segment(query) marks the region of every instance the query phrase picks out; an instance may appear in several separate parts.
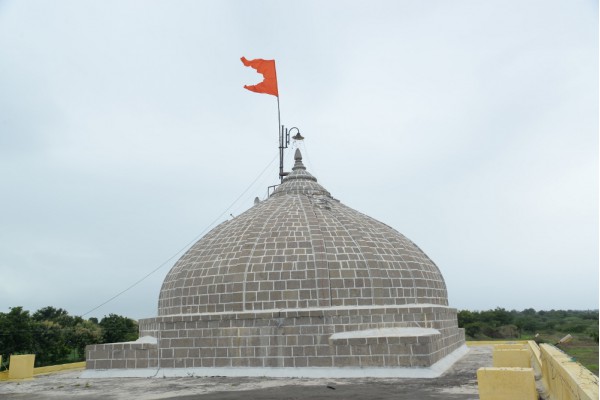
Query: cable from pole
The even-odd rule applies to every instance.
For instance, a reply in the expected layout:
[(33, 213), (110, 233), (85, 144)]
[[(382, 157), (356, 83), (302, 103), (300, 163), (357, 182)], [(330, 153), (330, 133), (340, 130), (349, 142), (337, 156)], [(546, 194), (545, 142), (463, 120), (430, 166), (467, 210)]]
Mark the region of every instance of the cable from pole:
[(235, 204), (260, 178), (277, 158), (279, 156), (275, 156), (261, 172), (243, 192), (215, 219), (198, 235), (177, 252), (162, 263), (156, 268), (128, 287), (92, 309), (80, 315), (82, 317), (87, 315), (117, 298), (142, 282), (162, 268), (174, 258), (185, 250), (199, 239), (224, 215), (232, 208)]

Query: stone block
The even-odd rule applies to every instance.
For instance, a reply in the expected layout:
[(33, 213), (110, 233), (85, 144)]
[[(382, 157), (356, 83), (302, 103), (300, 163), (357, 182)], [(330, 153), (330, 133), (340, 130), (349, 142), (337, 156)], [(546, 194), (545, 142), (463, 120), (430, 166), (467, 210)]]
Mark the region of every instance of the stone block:
[(298, 337), (298, 344), (301, 346), (312, 346), (314, 343), (313, 337), (304, 335)]
[[(144, 349), (140, 349), (132, 350), (132, 354), (133, 354), (131, 358), (148, 358), (150, 353), (153, 349), (149, 348), (142, 348)], [(156, 347), (153, 348), (156, 349)]]
[[(429, 355), (415, 355), (411, 356), (407, 356), (410, 360), (410, 366), (413, 367), (427, 367), (433, 364)], [(399, 360), (399, 361), (402, 359), (400, 355)]]
[(412, 348), (412, 354), (419, 355), (428, 355), (432, 353), (431, 349), (429, 345), (421, 344), (415, 344), (411, 346)]
[(370, 354), (375, 355), (385, 355), (389, 353), (389, 348), (387, 344), (371, 344), (370, 346), (369, 344), (370, 350)]
[(220, 358), (226, 358), (227, 356), (227, 348), (223, 347), (221, 348), (216, 348), (215, 351), (215, 357)]
[(365, 345), (354, 345), (350, 346), (351, 350), (351, 354), (355, 356), (365, 355), (369, 355), (370, 353), (369, 346)]
[(185, 359), (179, 358), (175, 358), (174, 361), (174, 368), (186, 368)]
[(215, 367), (227, 367), (231, 366), (231, 359), (229, 358), (215, 358)]
[(305, 346), (304, 349), (304, 355), (310, 358), (310, 357), (314, 357), (318, 355), (317, 352), (317, 348), (316, 350), (315, 346)]
[(412, 354), (411, 353), (411, 345), (403, 344), (389, 344), (388, 346), (389, 350), (389, 354), (394, 355)]
[(292, 348), (292, 353), (293, 357), (305, 356), (304, 350), (305, 352), (305, 347), (303, 346), (295, 346), (293, 347)]
[(215, 365), (214, 358), (212, 357), (204, 357), (206, 358), (201, 358), (201, 366), (206, 368), (207, 367), (214, 367)]
[(383, 365), (383, 356), (381, 355), (372, 355), (370, 356), (361, 356), (360, 359), (360, 363), (361, 367), (378, 367)]
[(332, 357), (309, 357), (308, 360), (308, 366), (311, 367), (330, 367), (333, 365), (333, 361)]
[(351, 350), (349, 346), (345, 345), (342, 345), (338, 346), (334, 346), (334, 354), (342, 356), (351, 355)]
[(263, 359), (261, 358), (251, 358), (249, 359), (248, 360), (248, 366), (251, 367), (263, 367)]
[(341, 356), (336, 356), (334, 357), (333, 358), (333, 366), (336, 367), (342, 367), (359, 366), (359, 360), (357, 357)]
[(88, 359), (109, 359), (111, 354), (108, 350), (91, 350), (93, 351), (88, 351)]
[(265, 367), (283, 367), (283, 358), (277, 357), (266, 357), (263, 361)]
[(175, 348), (174, 351), (174, 357), (177, 358), (184, 358), (188, 356), (188, 349), (186, 348), (182, 349), (180, 348)]
[(246, 360), (243, 358), (232, 358), (231, 361), (231, 366), (234, 367), (245, 367), (246, 365)]
[(95, 365), (95, 369), (107, 369), (111, 368), (111, 361), (109, 360), (96, 360)]
[(308, 358), (306, 357), (295, 357), (294, 360), (295, 367), (299, 368), (302, 367), (307, 367), (308, 365)]

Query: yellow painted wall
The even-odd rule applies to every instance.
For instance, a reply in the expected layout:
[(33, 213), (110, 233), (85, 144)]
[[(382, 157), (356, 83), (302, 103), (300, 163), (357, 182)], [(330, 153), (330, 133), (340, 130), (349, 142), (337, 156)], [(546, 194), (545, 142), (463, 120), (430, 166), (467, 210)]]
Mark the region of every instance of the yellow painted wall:
[[(33, 376), (48, 374), (60, 371), (78, 369), (85, 369), (86, 362), (79, 362), (75, 363), (71, 363), (44, 367), (33, 368)], [(0, 372), (0, 381), (10, 380), (14, 378), (9, 378), (9, 371)]]
[(80, 369), (84, 369), (86, 365), (85, 361), (79, 362), (50, 366), (34, 368), (33, 374), (36, 375), (48, 374), (51, 373), (65, 370)]
[(572, 358), (554, 346), (547, 344), (541, 344), (540, 348), (542, 368), (542, 382), (547, 394), (551, 400), (568, 400), (572, 399), (585, 400), (596, 400), (599, 398), (598, 379), (594, 374), (580, 364), (572, 360)]
[(501, 343), (494, 345), (494, 348), (497, 349), (506, 350), (523, 349), (526, 347), (527, 343)]
[(599, 399), (598, 378), (562, 351), (554, 346), (547, 344), (537, 345), (534, 341), (521, 343), (494, 343), (493, 358), (494, 368), (483, 368), (477, 371), (480, 400), (522, 399), (538, 399), (535, 390), (535, 380), (540, 378), (543, 390), (543, 397), (548, 400), (595, 400)]
[(496, 340), (498, 341), (466, 341), (467, 346), (477, 346), (498, 345), (505, 344), (510, 345), (515, 345), (513, 344), (523, 345), (527, 344), (527, 340), (506, 341)]
[(538, 400), (538, 395), (535, 385), (535, 379), (533, 369), (529, 368), (480, 368), (477, 372), (478, 387), (480, 400)]
[(536, 380), (540, 379), (542, 374), (541, 361), (541, 357), (540, 350), (538, 344), (534, 341), (528, 341), (526, 347), (530, 352), (530, 365), (534, 370)]
[(33, 378), (33, 372), (35, 359), (35, 355), (10, 355), (10, 362), (9, 373), (8, 375), (9, 379), (29, 379)]
[(522, 346), (519, 348), (499, 348), (499, 346), (495, 346), (493, 352), (493, 367), (512, 367), (529, 368), (531, 367), (530, 362), (531, 355), (530, 351)]
[[(8, 371), (1, 371), (0, 374), (0, 380), (7, 380), (8, 378)], [(0, 354), (0, 367), (2, 364), (2, 357)]]

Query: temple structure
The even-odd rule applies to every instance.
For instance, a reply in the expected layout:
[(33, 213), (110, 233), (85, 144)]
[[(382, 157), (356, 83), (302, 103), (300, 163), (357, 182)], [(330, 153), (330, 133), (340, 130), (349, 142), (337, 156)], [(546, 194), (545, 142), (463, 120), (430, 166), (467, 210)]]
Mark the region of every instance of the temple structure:
[(300, 151), (296, 150), (294, 167), (270, 197), (256, 204), (244, 213), (219, 225), (192, 246), (177, 262), (165, 278), (158, 301), (158, 317), (139, 320), (141, 340), (135, 342), (88, 346), (86, 367), (91, 371), (116, 369), (143, 372), (194, 370), (196, 374), (235, 375), (309, 376), (311, 371), (320, 370), (319, 375), (354, 376), (358, 369), (363, 375), (376, 370), (392, 375), (399, 371), (426, 369), (441, 365), (445, 368), (466, 352), (463, 330), (458, 328), (456, 310), (448, 306), (447, 288), (438, 267), (419, 247), (394, 229), (346, 206), (332, 196), (304, 167)]

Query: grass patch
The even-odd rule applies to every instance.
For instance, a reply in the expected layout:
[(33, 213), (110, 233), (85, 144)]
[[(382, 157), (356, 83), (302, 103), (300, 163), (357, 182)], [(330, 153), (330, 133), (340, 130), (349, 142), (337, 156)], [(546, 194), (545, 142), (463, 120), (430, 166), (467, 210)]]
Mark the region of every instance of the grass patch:
[(599, 346), (595, 341), (583, 338), (574, 337), (574, 341), (556, 346), (559, 348), (593, 373), (598, 376), (599, 372)]

